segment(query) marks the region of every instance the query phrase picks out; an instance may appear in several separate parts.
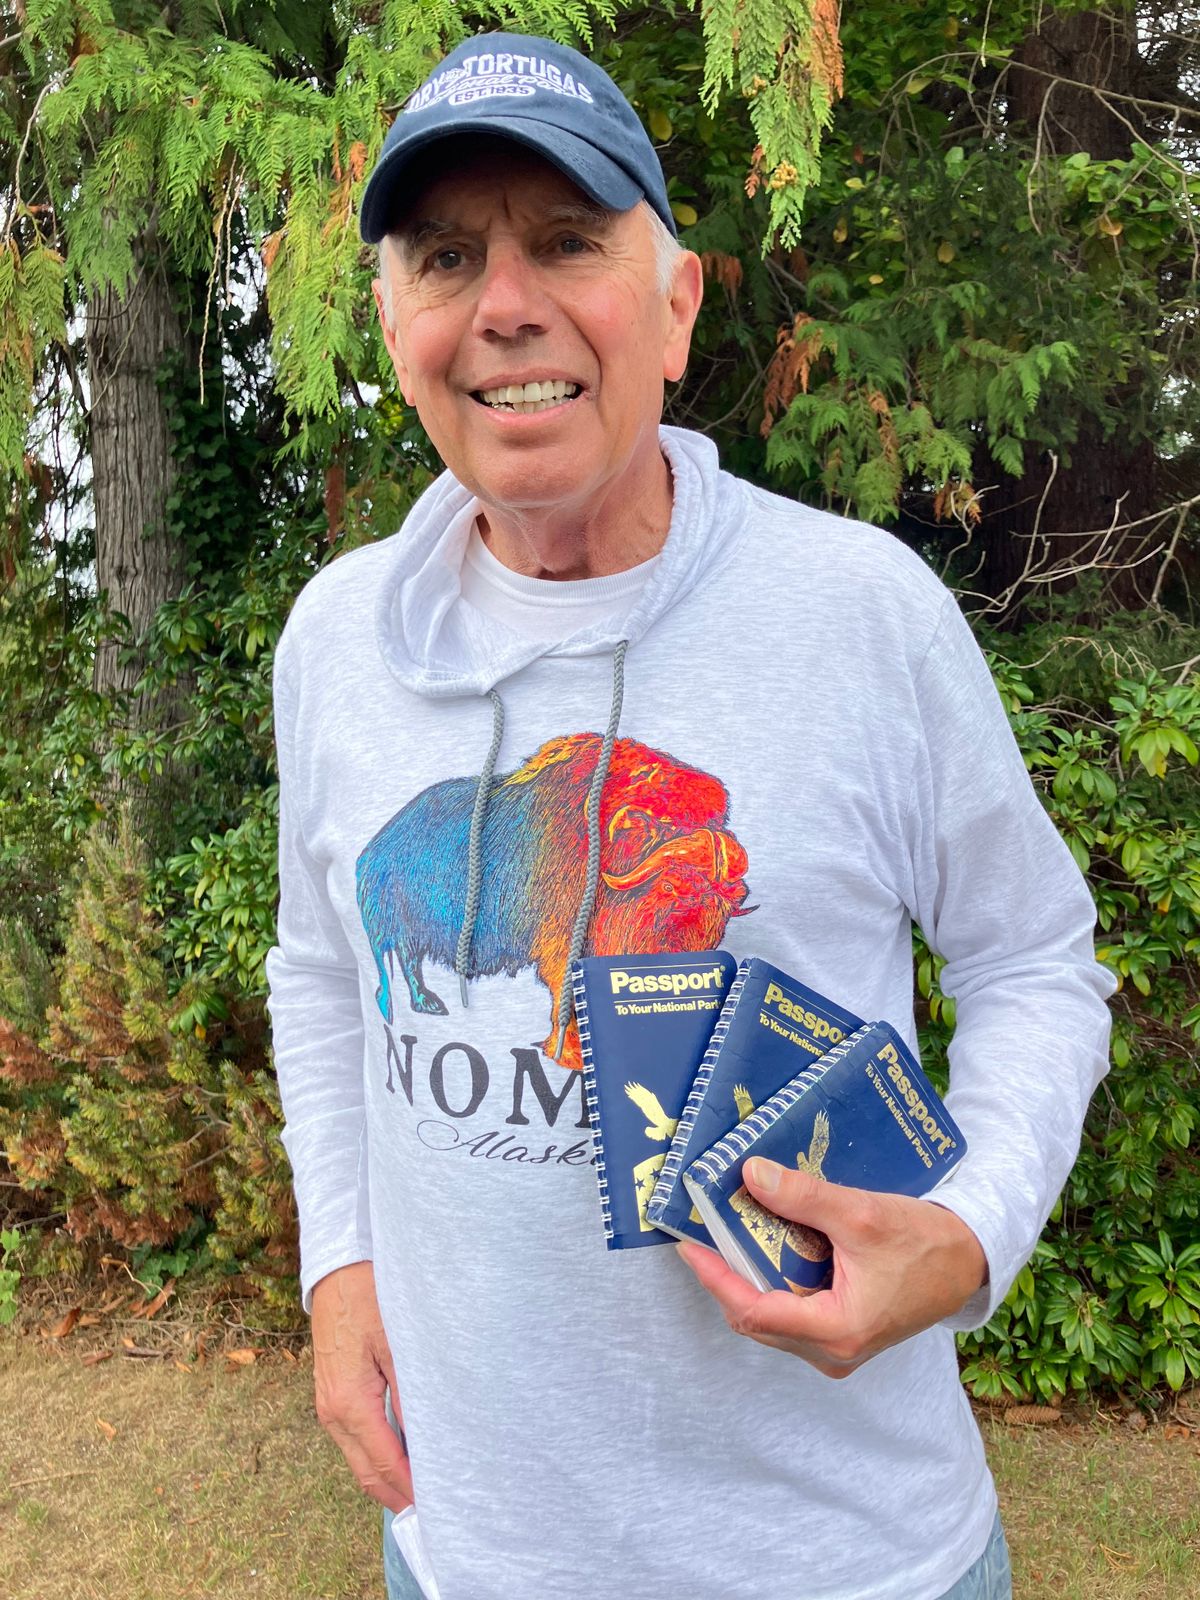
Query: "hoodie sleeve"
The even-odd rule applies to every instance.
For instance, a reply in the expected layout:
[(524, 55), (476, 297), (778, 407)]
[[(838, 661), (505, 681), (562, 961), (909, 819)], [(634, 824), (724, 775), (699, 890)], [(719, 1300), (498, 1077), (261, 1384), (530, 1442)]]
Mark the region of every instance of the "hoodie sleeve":
[(945, 959), (940, 986), (957, 1003), (947, 1104), (966, 1136), (969, 1154), (935, 1196), (974, 1230), (989, 1262), (989, 1282), (945, 1325), (957, 1332), (978, 1329), (994, 1314), (1032, 1250), (1076, 1158), (1088, 1101), (1107, 1069), (1110, 1020), (1106, 1001), (1116, 981), (1094, 958), (1094, 908), (1088, 886), (1032, 785), (982, 653), (951, 594), (918, 675), (919, 737), (907, 818), (913, 875), (910, 909), (932, 949)]
[(297, 702), (289, 633), (286, 629), (277, 649), (273, 678), (275, 731), (279, 771), (279, 907), (276, 942), (266, 960), (274, 1056), (285, 1121), (282, 1140), (291, 1163), (300, 1224), (302, 1298), (305, 1312), (310, 1312), (313, 1285), (336, 1268), (372, 1258), (367, 1192), (365, 1114), (362, 1067), (364, 1036), (356, 961), (327, 892), (324, 869), (308, 850), (302, 823), (301, 774), (297, 759)]

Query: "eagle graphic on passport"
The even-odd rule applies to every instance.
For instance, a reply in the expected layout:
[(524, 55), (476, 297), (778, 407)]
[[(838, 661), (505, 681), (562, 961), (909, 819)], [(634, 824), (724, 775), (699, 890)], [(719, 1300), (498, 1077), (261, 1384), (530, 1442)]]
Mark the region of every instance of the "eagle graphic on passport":
[[(679, 1119), (667, 1116), (657, 1096), (645, 1085), (630, 1082), (625, 1085), (624, 1093), (648, 1119), (643, 1135), (651, 1141), (669, 1143), (676, 1133)], [(646, 1209), (668, 1152), (663, 1149), (634, 1165), (632, 1175), (639, 1217), (643, 1231), (655, 1231), (655, 1226), (646, 1218)], [(808, 1161), (816, 1165), (805, 1165), (805, 1158), (798, 1155), (797, 1162), (802, 1170), (811, 1170), (817, 1178), (823, 1176), (820, 1167), (828, 1141), (828, 1120), (824, 1113), (819, 1113)], [(752, 1114), (755, 1108), (745, 1085), (736, 1085), (733, 1090), (738, 1123)], [(692, 1206), (689, 1219), (701, 1224), (699, 1212)], [(737, 1193), (749, 1200), (748, 1192), (743, 1187)], [(731, 1203), (741, 1210), (736, 1195)]]
[[(730, 798), (720, 780), (633, 739), (616, 739), (600, 803), (600, 879), (585, 948), (590, 954), (680, 953), (718, 947), (730, 916), (745, 914), (747, 852), (727, 826)], [(483, 831), (481, 900), (472, 943), (469, 977), (511, 975), (532, 966), (549, 993), (549, 1030), (542, 1052), (574, 1070), (582, 1066), (577, 1028), (573, 1021), (556, 1055), (556, 1010), (587, 870), (587, 798), (603, 741), (597, 733), (578, 733), (549, 740), (515, 770), (492, 781)], [(378, 973), (377, 1003), (386, 1022), (393, 1023), (397, 968), (413, 1012), (444, 1016), (447, 1006), (424, 982), (425, 960), (453, 969), (467, 892), (469, 828), (479, 777), (466, 776), (438, 782), (417, 794), (372, 837), (357, 860), (357, 900)]]
[[(645, 1138), (668, 1146), (678, 1127), (678, 1118), (668, 1117), (657, 1095), (645, 1085), (628, 1081), (624, 1087), (625, 1094), (646, 1118)], [(653, 1225), (646, 1219), (646, 1208), (667, 1155), (665, 1147), (634, 1165), (632, 1175), (640, 1225), (643, 1231), (653, 1231)]]

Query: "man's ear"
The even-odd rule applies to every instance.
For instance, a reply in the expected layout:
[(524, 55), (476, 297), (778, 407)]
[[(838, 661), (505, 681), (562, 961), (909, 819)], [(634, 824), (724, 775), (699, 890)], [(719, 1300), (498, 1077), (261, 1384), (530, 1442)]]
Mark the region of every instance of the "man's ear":
[(703, 298), (703, 273), (699, 257), (692, 251), (683, 251), (675, 262), (673, 281), (667, 300), (665, 312), (667, 323), (663, 362), (663, 376), (669, 381), (676, 381), (682, 377), (686, 369), (693, 327)]
[(390, 327), (386, 316), (384, 299), (385, 285), (381, 279), (374, 278), (371, 285), (386, 349), (395, 370), (399, 387), (405, 401), (410, 406), (414, 405), (414, 401), (407, 367), (402, 354), (394, 327)]

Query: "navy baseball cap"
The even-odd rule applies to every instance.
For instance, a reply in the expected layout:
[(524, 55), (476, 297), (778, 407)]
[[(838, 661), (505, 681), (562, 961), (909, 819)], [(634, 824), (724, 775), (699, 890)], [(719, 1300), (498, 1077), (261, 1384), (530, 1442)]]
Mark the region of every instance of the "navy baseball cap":
[(462, 41), (408, 100), (391, 127), (362, 196), (358, 221), (363, 242), (379, 243), (419, 180), (427, 180), (436, 170), (429, 147), (448, 136), (468, 134), (505, 138), (535, 151), (557, 167), (594, 201), (611, 210), (626, 211), (645, 198), (673, 235), (676, 231), (659, 159), (636, 113), (607, 74), (577, 51), (545, 39), (508, 33), (492, 33)]

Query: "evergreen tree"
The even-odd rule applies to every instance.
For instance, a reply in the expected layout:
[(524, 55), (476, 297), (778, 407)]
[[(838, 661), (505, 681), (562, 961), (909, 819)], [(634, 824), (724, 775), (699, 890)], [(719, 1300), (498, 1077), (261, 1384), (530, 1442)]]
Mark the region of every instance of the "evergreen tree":
[(61, 1125), (65, 1161), (70, 1168), (68, 1226), (80, 1238), (100, 1232), (128, 1244), (163, 1243), (176, 1236), (214, 1200), (211, 1166), (216, 1132), (206, 1107), (206, 1095), (215, 1089), (205, 1052), (194, 1036), (171, 1029), (181, 1003), (169, 997), (162, 957), (162, 933), (145, 907), (148, 895), (145, 862), (126, 815), (113, 833), (98, 827), (85, 840), (82, 873), (58, 978), (59, 1002), (49, 1009), (46, 1049), (67, 1081)]

